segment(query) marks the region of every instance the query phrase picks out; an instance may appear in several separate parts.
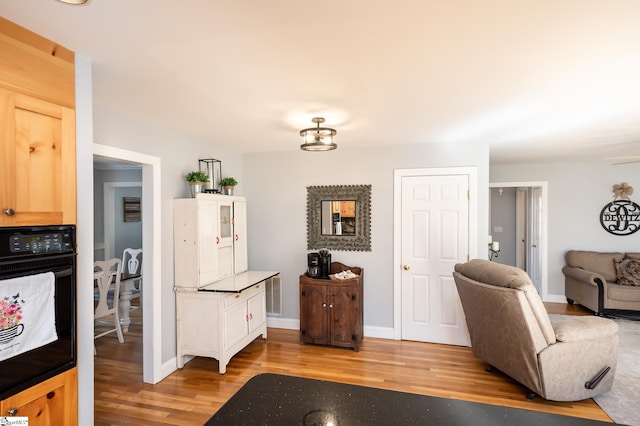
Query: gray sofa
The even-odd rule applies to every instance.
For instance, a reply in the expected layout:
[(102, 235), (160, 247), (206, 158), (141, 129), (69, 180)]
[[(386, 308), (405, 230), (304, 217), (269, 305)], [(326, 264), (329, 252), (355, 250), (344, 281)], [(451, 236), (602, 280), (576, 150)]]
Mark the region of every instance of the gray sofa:
[(561, 401), (575, 401), (593, 397), (611, 389), (616, 371), (618, 344), (618, 325), (612, 320), (595, 316), (579, 316), (552, 323), (536, 290), (526, 273), (520, 269), (481, 259), (475, 259), (463, 264), (457, 264), (453, 275), (463, 307), (471, 339), (473, 354), (532, 390), (530, 398), (537, 394), (548, 400)]
[(598, 315), (605, 316), (609, 313), (613, 313), (617, 310), (630, 311), (640, 311), (640, 286), (626, 285), (620, 285), (618, 281), (618, 271), (615, 266), (626, 259), (640, 260), (640, 253), (605, 252), (583, 251), (572, 250), (567, 252), (565, 256), (566, 264), (562, 270), (565, 276), (565, 295), (569, 303), (577, 303), (593, 311)]

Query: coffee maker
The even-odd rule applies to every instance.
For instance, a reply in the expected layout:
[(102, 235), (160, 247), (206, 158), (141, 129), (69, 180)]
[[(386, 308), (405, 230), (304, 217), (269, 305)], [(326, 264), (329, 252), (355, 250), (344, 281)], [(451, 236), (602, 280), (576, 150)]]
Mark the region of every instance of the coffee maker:
[(311, 278), (316, 278), (316, 279), (320, 278), (321, 273), (320, 268), (320, 254), (316, 252), (312, 253), (308, 253), (307, 258), (308, 256), (308, 266), (307, 275)]
[(330, 270), (331, 262), (331, 255), (327, 249), (322, 249), (318, 252), (308, 253), (308, 265), (307, 274), (310, 278), (321, 279), (329, 279)]

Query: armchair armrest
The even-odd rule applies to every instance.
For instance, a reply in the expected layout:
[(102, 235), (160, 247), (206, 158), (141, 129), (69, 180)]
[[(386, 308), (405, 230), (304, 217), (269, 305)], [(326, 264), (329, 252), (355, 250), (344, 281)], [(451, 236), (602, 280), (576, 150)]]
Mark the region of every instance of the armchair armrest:
[(618, 333), (618, 325), (612, 320), (600, 317), (592, 316), (580, 316), (575, 318), (558, 321), (552, 324), (556, 337), (557, 341), (564, 342), (575, 342), (598, 339), (604, 337), (614, 335)]
[(565, 276), (573, 279), (579, 281), (596, 286), (598, 285), (596, 280), (599, 279), (602, 283), (606, 283), (605, 278), (600, 274), (582, 269), (576, 267), (564, 266), (562, 271)]

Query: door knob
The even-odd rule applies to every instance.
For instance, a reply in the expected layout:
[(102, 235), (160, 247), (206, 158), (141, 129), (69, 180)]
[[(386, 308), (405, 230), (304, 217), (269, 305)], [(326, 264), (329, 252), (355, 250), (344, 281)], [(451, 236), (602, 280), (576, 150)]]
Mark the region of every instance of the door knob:
[(15, 212), (12, 208), (6, 208), (8, 209), (4, 209), (3, 212), (8, 216), (12, 216), (16, 213)]
[(410, 270), (410, 266), (406, 264), (404, 266), (403, 264), (403, 269), (406, 271)]
[(532, 244), (532, 248), (537, 248), (537, 245), (536, 244)]

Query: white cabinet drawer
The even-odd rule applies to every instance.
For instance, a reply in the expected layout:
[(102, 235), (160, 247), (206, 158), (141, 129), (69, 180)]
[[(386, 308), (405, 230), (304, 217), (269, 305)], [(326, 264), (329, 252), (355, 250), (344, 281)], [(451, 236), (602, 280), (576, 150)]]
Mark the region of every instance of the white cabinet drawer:
[(236, 303), (242, 302), (243, 301), (247, 298), (243, 291), (242, 293), (233, 293), (229, 294), (224, 297), (224, 306), (227, 307), (231, 306)]

